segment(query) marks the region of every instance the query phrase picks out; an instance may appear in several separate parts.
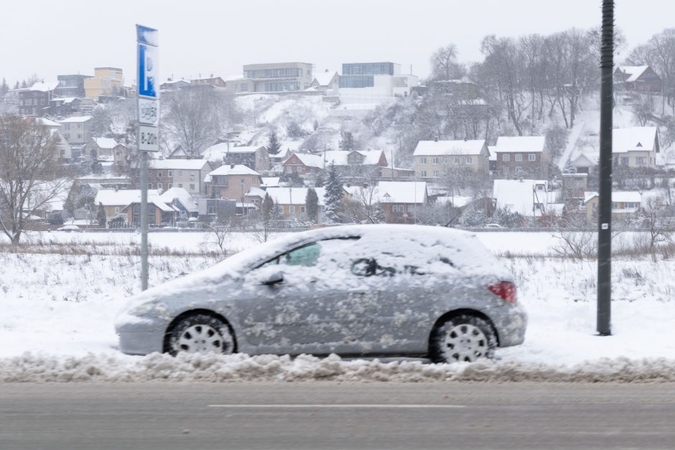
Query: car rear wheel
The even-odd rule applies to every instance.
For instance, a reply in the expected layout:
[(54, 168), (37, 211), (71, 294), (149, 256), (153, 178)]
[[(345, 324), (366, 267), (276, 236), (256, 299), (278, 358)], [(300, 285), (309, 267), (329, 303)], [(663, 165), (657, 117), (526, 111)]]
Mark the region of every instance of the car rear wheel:
[(435, 362), (445, 363), (462, 362), (473, 362), (481, 358), (493, 358), (496, 345), (496, 336), (490, 323), (479, 317), (466, 314), (462, 314), (450, 318), (438, 324), (433, 331), (430, 346), (431, 359)]
[(209, 353), (230, 354), (234, 353), (234, 338), (229, 326), (220, 319), (214, 316), (202, 313), (187, 316), (178, 321), (168, 334), (165, 343), (165, 350), (174, 356), (180, 352), (205, 354)]

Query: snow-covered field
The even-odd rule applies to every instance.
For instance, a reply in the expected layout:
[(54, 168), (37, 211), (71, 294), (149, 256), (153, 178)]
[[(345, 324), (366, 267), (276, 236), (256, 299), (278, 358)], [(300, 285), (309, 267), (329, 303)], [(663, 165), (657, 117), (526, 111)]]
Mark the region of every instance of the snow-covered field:
[[(551, 258), (552, 248), (559, 244), (551, 233), (478, 233), (481, 240), (497, 254), (529, 255), (503, 259), (519, 281), (519, 300), (526, 306), (530, 319), (525, 345), (497, 351), (497, 360), (471, 364), (435, 365), (413, 360), (343, 360), (334, 356), (322, 359), (306, 356), (292, 359), (286, 356), (169, 356), (156, 354), (143, 357), (125, 356), (115, 349), (117, 343), (112, 324), (114, 316), (129, 296), (140, 291), (140, 235), (127, 233), (55, 233), (30, 233), (28, 240), (43, 250), (45, 254), (0, 252), (2, 271), (0, 278), (0, 381), (62, 381), (193, 380), (216, 381), (263, 380), (425, 381), (440, 380), (508, 381), (513, 380), (581, 381), (674, 381), (675, 373), (675, 301), (670, 301), (675, 292), (675, 261), (661, 260), (655, 263), (646, 257), (635, 260), (615, 259), (612, 265), (613, 282), (612, 337), (596, 337), (596, 262)], [(207, 233), (149, 233), (150, 248), (164, 256), (150, 256), (150, 285), (154, 285), (214, 264), (219, 257), (203, 255), (205, 250), (215, 250)], [(254, 237), (244, 234), (233, 234), (227, 248), (238, 251), (255, 244)], [(82, 254), (67, 255), (47, 253), (57, 241)]]

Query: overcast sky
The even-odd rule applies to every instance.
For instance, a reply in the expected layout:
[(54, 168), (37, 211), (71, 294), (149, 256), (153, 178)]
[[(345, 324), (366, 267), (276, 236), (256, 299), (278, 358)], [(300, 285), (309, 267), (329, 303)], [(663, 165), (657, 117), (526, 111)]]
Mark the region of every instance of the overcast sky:
[[(0, 5), (3, 18), (0, 24), (0, 78), (11, 84), (35, 74), (47, 81), (56, 79), (56, 74), (93, 74), (93, 67), (108, 66), (123, 68), (127, 86), (135, 81), (136, 55), (135, 23), (159, 29), (160, 55), (160, 79), (205, 77), (211, 74), (225, 78), (240, 75), (244, 64), (295, 61), (313, 63), (317, 71), (328, 69), (340, 71), (342, 63), (388, 61), (401, 64), (402, 72), (426, 77), (430, 71), (429, 58), (435, 50), (450, 43), (457, 44), (460, 62), (481, 61), (480, 42), (485, 35), (516, 36), (533, 33), (548, 34), (575, 27), (584, 29), (600, 25), (602, 0), (341, 0), (328, 2), (319, 0), (120, 0), (105, 3), (93, 0), (1, 0)], [(623, 30), (629, 45), (627, 51), (667, 28), (675, 26), (675, 0), (616, 0), (616, 24)]]

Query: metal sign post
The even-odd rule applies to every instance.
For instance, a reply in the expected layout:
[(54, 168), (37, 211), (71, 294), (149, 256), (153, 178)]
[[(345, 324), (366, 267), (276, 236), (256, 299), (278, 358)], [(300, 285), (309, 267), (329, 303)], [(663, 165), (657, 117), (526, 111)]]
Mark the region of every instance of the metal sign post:
[(140, 217), (141, 227), (141, 274), (142, 290), (146, 290), (148, 286), (148, 244), (147, 240), (148, 224), (148, 157), (147, 152), (154, 152), (159, 151), (158, 131), (159, 127), (158, 72), (158, 34), (157, 30), (140, 25), (136, 25), (137, 35), (137, 118), (138, 122), (137, 145), (140, 155), (140, 169), (141, 199)]

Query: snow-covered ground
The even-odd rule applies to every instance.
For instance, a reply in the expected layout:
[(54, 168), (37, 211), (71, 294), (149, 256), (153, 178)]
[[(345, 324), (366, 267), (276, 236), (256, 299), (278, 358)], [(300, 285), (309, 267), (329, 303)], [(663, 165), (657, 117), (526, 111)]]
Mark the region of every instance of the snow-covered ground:
[[(413, 360), (343, 360), (334, 356), (322, 359), (306, 356), (291, 359), (286, 356), (181, 356), (177, 358), (156, 354), (140, 358), (119, 353), (112, 324), (115, 314), (129, 296), (140, 291), (140, 258), (136, 256), (140, 241), (139, 234), (85, 233), (33, 233), (27, 237), (47, 253), (54, 242), (66, 243), (80, 255), (0, 253), (3, 270), (0, 279), (0, 381), (62, 381), (195, 380), (214, 381), (269, 380), (419, 381), (448, 380), (502, 381), (517, 380), (576, 381), (675, 381), (675, 302), (670, 300), (675, 293), (675, 261), (661, 260), (654, 264), (648, 257), (635, 260), (615, 259), (612, 264), (613, 284), (612, 337), (596, 337), (596, 263), (550, 257), (558, 243), (555, 236), (546, 232), (531, 233), (505, 232), (479, 233), (479, 238), (498, 255), (514, 254), (526, 256), (502, 257), (519, 282), (519, 299), (528, 309), (530, 321), (524, 346), (498, 350), (496, 361), (454, 365), (435, 365)], [(212, 265), (219, 258), (203, 255), (204, 249), (214, 249), (207, 233), (149, 233), (150, 247), (166, 255), (150, 257), (150, 282), (151, 286)], [(240, 250), (255, 244), (254, 236), (233, 234), (227, 248)], [(170, 251), (189, 253), (170, 257)]]

